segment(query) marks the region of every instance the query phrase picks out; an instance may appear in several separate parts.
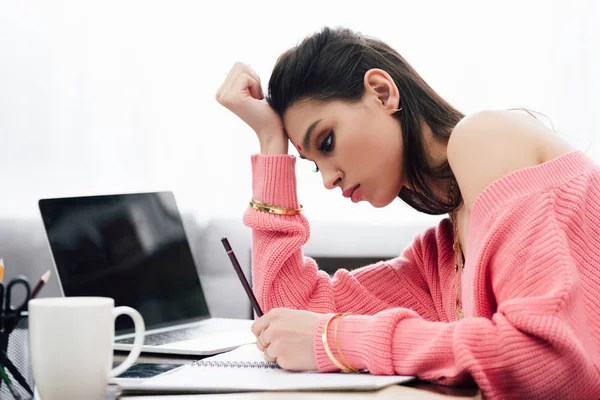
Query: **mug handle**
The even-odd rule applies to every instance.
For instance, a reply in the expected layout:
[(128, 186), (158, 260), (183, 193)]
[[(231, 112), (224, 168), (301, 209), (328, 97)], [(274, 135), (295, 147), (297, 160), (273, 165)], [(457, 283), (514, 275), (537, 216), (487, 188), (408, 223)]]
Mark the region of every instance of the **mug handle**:
[(127, 315), (133, 319), (135, 330), (135, 336), (132, 350), (123, 362), (109, 372), (108, 379), (113, 378), (123, 373), (136, 362), (141, 352), (145, 334), (145, 326), (144, 321), (140, 313), (136, 310), (130, 307), (124, 306), (113, 308), (112, 313), (115, 320), (120, 315)]

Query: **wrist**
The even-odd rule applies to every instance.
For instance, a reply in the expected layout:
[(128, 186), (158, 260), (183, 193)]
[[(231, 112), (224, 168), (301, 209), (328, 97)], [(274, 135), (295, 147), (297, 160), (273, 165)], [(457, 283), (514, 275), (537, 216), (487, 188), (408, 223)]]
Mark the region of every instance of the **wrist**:
[[(366, 369), (366, 359), (365, 353), (369, 350), (364, 347), (363, 341), (369, 334), (369, 323), (373, 317), (372, 316), (352, 315), (344, 318), (340, 323), (339, 329), (336, 336), (335, 328), (330, 324), (327, 334), (328, 341), (330, 344), (330, 350), (338, 361), (342, 359), (342, 353), (345, 362), (354, 368), (360, 370)], [(330, 372), (338, 370), (338, 368), (328, 355), (323, 342), (322, 337), (326, 323), (333, 314), (326, 314), (321, 320), (313, 338), (313, 351), (318, 370), (321, 372)], [(339, 346), (336, 346), (336, 340)]]
[(273, 155), (280, 154), (288, 154), (288, 141), (286, 137), (282, 134), (280, 135), (284, 137), (282, 137), (263, 139), (260, 140), (260, 148), (261, 154)]

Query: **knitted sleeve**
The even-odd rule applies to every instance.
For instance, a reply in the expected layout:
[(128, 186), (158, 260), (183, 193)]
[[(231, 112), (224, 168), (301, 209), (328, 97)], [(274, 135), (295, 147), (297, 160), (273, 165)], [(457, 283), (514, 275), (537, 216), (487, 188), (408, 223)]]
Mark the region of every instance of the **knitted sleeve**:
[[(392, 307), (403, 307), (410, 308), (427, 320), (438, 320), (438, 313), (428, 280), (423, 272), (425, 265), (422, 259), (423, 246), (418, 238), (414, 244), (406, 249), (402, 256), (352, 271), (338, 270), (332, 279), (326, 272), (320, 271), (314, 259), (303, 256), (302, 247), (310, 237), (309, 224), (303, 215), (279, 215), (262, 212), (249, 207), (244, 216), (244, 223), (252, 229), (252, 271), (253, 285), (258, 301), (265, 312), (277, 307), (301, 309), (324, 313), (331, 312), (351, 312), (363, 314), (373, 314)], [(256, 200), (287, 208), (295, 208), (299, 206), (296, 192), (295, 157), (284, 155), (268, 156), (255, 154), (252, 158), (253, 182), (253, 195)]]

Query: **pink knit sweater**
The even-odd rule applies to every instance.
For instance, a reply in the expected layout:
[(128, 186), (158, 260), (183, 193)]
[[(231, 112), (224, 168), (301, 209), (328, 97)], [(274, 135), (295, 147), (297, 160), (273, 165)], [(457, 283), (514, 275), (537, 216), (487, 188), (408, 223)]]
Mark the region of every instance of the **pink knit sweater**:
[[(342, 351), (349, 363), (374, 374), (413, 375), (442, 384), (455, 384), (474, 380), (488, 398), (600, 399), (600, 171), (584, 153), (573, 152), (546, 163), (512, 173), (489, 186), (477, 199), (471, 213), (467, 247), (469, 251), (463, 276), (462, 297), (465, 319), (455, 321), (455, 274), (451, 227), (447, 219), (417, 237), (400, 257), (353, 271), (339, 270), (333, 278), (318, 269), (314, 260), (303, 256), (302, 247), (309, 238), (309, 224), (303, 215), (285, 216), (268, 214), (248, 208), (243, 221), (253, 230), (253, 284), (263, 311), (281, 307), (310, 310), (321, 313), (350, 312), (361, 315), (344, 317), (338, 333)], [(295, 157), (254, 155), (252, 159), (254, 199), (288, 208), (298, 207), (295, 173)], [(324, 372), (336, 369), (325, 353), (319, 337), (326, 315), (314, 335), (314, 352), (319, 370)]]

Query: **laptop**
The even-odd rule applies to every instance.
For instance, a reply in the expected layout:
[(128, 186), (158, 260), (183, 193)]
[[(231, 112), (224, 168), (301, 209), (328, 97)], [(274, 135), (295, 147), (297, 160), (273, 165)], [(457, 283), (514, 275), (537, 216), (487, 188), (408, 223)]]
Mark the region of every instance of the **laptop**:
[[(140, 312), (145, 321), (146, 333), (142, 351), (148, 353), (211, 355), (230, 350), (249, 343), (254, 343), (256, 339), (250, 330), (252, 320), (217, 318), (211, 317), (174, 195), (171, 191), (60, 198), (39, 199), (39, 207), (63, 296), (98, 296), (114, 298), (116, 306), (129, 306)], [(116, 321), (114, 350), (128, 351), (133, 347), (133, 322), (127, 317), (119, 317)]]

